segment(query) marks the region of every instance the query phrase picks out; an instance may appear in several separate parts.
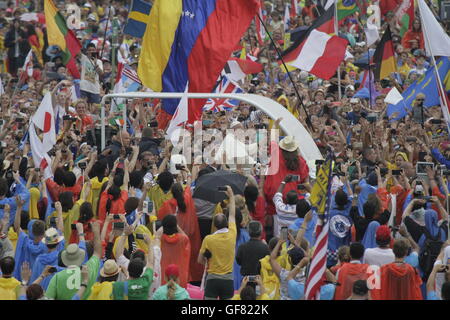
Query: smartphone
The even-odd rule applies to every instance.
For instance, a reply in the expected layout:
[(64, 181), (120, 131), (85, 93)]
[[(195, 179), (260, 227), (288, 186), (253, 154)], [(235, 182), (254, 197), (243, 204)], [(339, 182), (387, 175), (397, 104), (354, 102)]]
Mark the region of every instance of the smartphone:
[(227, 191), (227, 187), (225, 186), (220, 186), (216, 188), (218, 189), (216, 190), (221, 191)]
[(48, 272), (52, 274), (57, 272), (57, 268), (55, 267), (50, 267), (48, 271)]
[(292, 175), (292, 181), (300, 181), (300, 176), (298, 175)]
[(426, 161), (425, 158), (426, 154), (427, 156), (427, 152), (419, 152), (418, 157), (418, 161), (420, 162), (424, 162)]
[(441, 124), (442, 122), (442, 120), (440, 119), (431, 119), (430, 123), (433, 124)]
[(321, 165), (326, 161), (322, 160), (316, 160), (315, 163), (316, 166)]
[(148, 201), (148, 211), (150, 214), (153, 210), (153, 201)]
[(120, 215), (118, 214), (114, 214), (113, 217), (115, 219), (120, 219)]
[(282, 227), (281, 230), (280, 235), (280, 239), (283, 240), (287, 240), (288, 238), (288, 227)]
[(306, 188), (303, 184), (299, 184), (297, 187), (298, 190), (306, 190)]
[(388, 168), (380, 168), (380, 174), (381, 176), (385, 176), (388, 172)]
[(417, 162), (416, 167), (416, 173), (417, 175), (421, 175), (423, 176), (427, 175), (427, 168), (432, 168), (430, 169), (434, 170), (434, 163), (424, 162)]
[(124, 222), (117, 222), (113, 223), (113, 229), (119, 230), (124, 229)]
[(402, 171), (402, 169), (398, 170), (392, 170), (392, 174), (393, 176), (397, 176), (401, 175)]
[(71, 224), (71, 229), (73, 230), (77, 230), (76, 225), (77, 224)]
[(256, 282), (256, 277), (258, 277), (254, 275), (250, 275), (249, 277), (248, 275), (248, 282)]
[(50, 226), (56, 226), (56, 217), (51, 217), (50, 220)]
[(137, 233), (136, 235), (136, 239), (144, 240), (144, 235), (142, 234)]
[(406, 142), (416, 142), (417, 140), (417, 138), (412, 136), (406, 138)]
[(81, 170), (85, 170), (87, 166), (87, 163), (86, 162), (82, 162), (78, 164), (78, 166)]
[(182, 170), (184, 167), (184, 165), (180, 164), (175, 164), (175, 169), (178, 170)]
[(148, 126), (149, 127), (155, 128), (158, 127), (158, 122), (157, 121), (153, 121), (149, 123)]

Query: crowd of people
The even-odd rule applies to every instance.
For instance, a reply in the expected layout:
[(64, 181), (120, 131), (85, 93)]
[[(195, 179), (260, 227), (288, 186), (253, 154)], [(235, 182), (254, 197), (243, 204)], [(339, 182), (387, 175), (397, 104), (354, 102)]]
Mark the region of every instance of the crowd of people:
[[(139, 61), (140, 39), (120, 34), (117, 54), (112, 55), (114, 31), (109, 27), (108, 16), (116, 17), (120, 30), (126, 22), (129, 5), (127, 1), (72, 0), (55, 3), (67, 20), (74, 7), (80, 9), (81, 21), (75, 32), (83, 47), (76, 61), (82, 79), (75, 79), (63, 63), (61, 50), (48, 45), (45, 24), (39, 21), (23, 22), (22, 14), (43, 12), (42, 1), (10, 2), (5, 9), (0, 9), (0, 53), (2, 57), (1, 125), (0, 216), (0, 299), (19, 300), (185, 300), (189, 299), (278, 300), (298, 300), (304, 298), (318, 231), (324, 223), (329, 223), (327, 267), (320, 289), (320, 300), (450, 300), (450, 243), (448, 239), (450, 144), (440, 105), (424, 108), (425, 95), (418, 95), (406, 117), (393, 122), (387, 115), (386, 95), (393, 86), (401, 92), (433, 66), (426, 53), (418, 14), (411, 28), (400, 38), (398, 24), (392, 11), (382, 17), (382, 31), (389, 25), (392, 31), (398, 72), (375, 82), (375, 90), (369, 99), (353, 97), (362, 85), (363, 69), (354, 64), (377, 44), (367, 47), (362, 23), (367, 16), (364, 10), (347, 18), (340, 27), (340, 36), (348, 38), (351, 56), (341, 63), (340, 74), (326, 82), (300, 69), (289, 72), (302, 98), (301, 104), (288, 76), (276, 62), (277, 49), (286, 48), (287, 34), (300, 27), (310, 26), (320, 13), (320, 6), (310, 0), (298, 1), (301, 12), (284, 26), (285, 5), (291, 1), (276, 0), (264, 2), (265, 22), (274, 41), (259, 43), (254, 22), (241, 41), (248, 56), (264, 66), (263, 72), (247, 77), (240, 86), (247, 92), (269, 97), (286, 107), (308, 130), (325, 159), (332, 150), (335, 159), (327, 220), (315, 210), (311, 198), (317, 173), (323, 162), (307, 163), (301, 155), (302, 142), (282, 132), (268, 163), (259, 163), (249, 168), (219, 163), (187, 163), (176, 153), (165, 132), (168, 123), (158, 99), (131, 99), (126, 101), (128, 125), (121, 125), (122, 110), (113, 102), (106, 101), (106, 148), (100, 149), (100, 99), (114, 88), (115, 56), (135, 70)], [(58, 142), (49, 153), (51, 177), (34, 162), (28, 135), (29, 123), (47, 92), (51, 94)], [(203, 128), (224, 131), (231, 128), (279, 128), (280, 119), (274, 119), (242, 102), (230, 111), (204, 114)], [(195, 196), (208, 177), (219, 182), (227, 174), (233, 177), (206, 196)], [(22, 69), (30, 49), (34, 60), (32, 73)], [(279, 162), (278, 172), (265, 176), (267, 166)]]

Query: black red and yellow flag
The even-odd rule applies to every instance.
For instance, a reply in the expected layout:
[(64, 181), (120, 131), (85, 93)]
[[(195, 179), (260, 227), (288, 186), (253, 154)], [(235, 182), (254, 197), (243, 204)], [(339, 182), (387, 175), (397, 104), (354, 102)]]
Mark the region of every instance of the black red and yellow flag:
[(388, 27), (385, 32), (380, 42), (377, 47), (372, 60), (375, 65), (375, 69), (374, 74), (376, 80), (381, 80), (389, 77), (391, 73), (396, 72), (396, 62), (393, 43), (392, 40), (392, 36), (390, 28)]

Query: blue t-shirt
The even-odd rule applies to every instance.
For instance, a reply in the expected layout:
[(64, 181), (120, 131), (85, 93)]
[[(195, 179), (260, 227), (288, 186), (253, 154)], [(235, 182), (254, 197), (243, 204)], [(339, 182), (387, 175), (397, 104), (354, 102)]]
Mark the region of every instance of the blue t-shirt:
[[(302, 283), (300, 283), (293, 279), (292, 279), (288, 281), (288, 293), (289, 297), (293, 300), (298, 300), (303, 299), (305, 290), (305, 285)], [(326, 284), (326, 285), (320, 287), (320, 300), (333, 300), (335, 291), (335, 286), (332, 284)]]
[(437, 295), (436, 291), (431, 291), (427, 292), (427, 300), (440, 300)]

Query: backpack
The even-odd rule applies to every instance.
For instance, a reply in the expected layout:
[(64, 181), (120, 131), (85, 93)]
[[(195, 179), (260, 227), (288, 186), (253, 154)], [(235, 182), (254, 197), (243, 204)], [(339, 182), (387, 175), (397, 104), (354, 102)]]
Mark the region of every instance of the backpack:
[(420, 251), (419, 258), (419, 266), (423, 273), (423, 280), (426, 281), (433, 270), (434, 264), (441, 251), (442, 246), (444, 242), (440, 240), (441, 231), (444, 231), (439, 228), (439, 231), (436, 237), (432, 237), (428, 230), (426, 228), (424, 233), (426, 238), (423, 246)]

